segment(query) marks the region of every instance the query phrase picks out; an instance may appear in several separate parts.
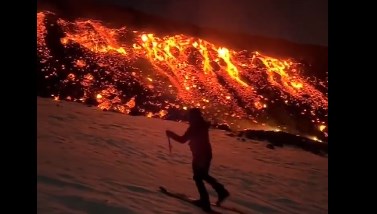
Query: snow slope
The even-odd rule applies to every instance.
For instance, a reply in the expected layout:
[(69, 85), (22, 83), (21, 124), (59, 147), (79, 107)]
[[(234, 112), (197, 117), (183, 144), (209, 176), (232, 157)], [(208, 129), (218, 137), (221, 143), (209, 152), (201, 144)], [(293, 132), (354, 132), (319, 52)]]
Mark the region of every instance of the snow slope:
[[(37, 169), (38, 213), (67, 213), (112, 214), (135, 213), (145, 214), (152, 213), (202, 213), (201, 210), (191, 205), (163, 195), (157, 190), (159, 185), (163, 185), (170, 189), (197, 197), (196, 189), (192, 178), (190, 161), (191, 157), (188, 145), (174, 144), (172, 154), (169, 154), (165, 130), (170, 129), (179, 133), (184, 133), (187, 124), (142, 117), (133, 117), (116, 113), (101, 111), (94, 107), (87, 107), (81, 104), (56, 101), (48, 99), (38, 98)], [(211, 173), (230, 190), (232, 195), (225, 204), (236, 207), (246, 213), (311, 213), (319, 214), (328, 212), (328, 159), (292, 148), (285, 148), (273, 150), (267, 149), (264, 144), (249, 141), (243, 142), (228, 136), (222, 130), (210, 130), (214, 156)], [(212, 201), (216, 196), (214, 191), (207, 185)], [(223, 213), (233, 213), (218, 209)]]

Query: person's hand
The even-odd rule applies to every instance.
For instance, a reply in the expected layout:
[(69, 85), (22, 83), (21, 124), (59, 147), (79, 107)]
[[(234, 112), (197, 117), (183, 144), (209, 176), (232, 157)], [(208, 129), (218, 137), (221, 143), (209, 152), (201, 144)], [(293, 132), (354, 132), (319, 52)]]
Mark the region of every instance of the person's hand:
[(173, 133), (172, 131), (168, 130), (166, 130), (166, 135), (167, 137), (171, 137)]

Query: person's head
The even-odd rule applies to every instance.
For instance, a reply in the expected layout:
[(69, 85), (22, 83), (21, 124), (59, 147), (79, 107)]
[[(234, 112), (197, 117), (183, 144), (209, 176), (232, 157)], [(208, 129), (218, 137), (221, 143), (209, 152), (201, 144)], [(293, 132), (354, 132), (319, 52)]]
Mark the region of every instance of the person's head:
[(199, 108), (193, 108), (188, 111), (188, 120), (190, 124), (192, 124), (203, 120), (202, 114)]

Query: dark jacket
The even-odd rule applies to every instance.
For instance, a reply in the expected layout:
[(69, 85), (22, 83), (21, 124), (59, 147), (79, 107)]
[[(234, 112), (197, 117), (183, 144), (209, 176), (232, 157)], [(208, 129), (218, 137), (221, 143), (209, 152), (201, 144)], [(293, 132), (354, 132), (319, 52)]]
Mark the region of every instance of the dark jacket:
[(205, 121), (206, 120), (200, 120), (196, 122), (192, 124), (191, 123), (188, 129), (187, 129), (183, 136), (179, 136), (173, 133), (171, 136), (173, 139), (181, 143), (185, 143), (185, 142), (189, 141), (190, 150), (191, 150), (193, 157), (193, 162), (206, 162), (211, 160), (212, 158), (212, 149), (209, 138), (209, 131), (210, 123)]

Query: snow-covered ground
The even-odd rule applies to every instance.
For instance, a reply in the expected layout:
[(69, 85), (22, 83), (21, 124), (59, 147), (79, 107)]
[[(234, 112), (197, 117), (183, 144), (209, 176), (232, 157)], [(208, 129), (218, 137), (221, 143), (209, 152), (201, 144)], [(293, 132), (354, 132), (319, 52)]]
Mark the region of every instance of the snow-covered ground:
[[(134, 213), (146, 214), (151, 213), (203, 213), (199, 208), (161, 194), (158, 190), (158, 186), (163, 185), (172, 190), (197, 197), (196, 189), (193, 181), (190, 162), (191, 154), (187, 145), (173, 143), (173, 153), (169, 155), (167, 139), (164, 131), (168, 129), (181, 133), (185, 131), (187, 124), (142, 117), (133, 117), (116, 113), (101, 111), (94, 107), (88, 107), (77, 103), (59, 102), (48, 99), (38, 98), (38, 132), (37, 136), (38, 178), (38, 195), (37, 199), (38, 213), (52, 214), (57, 213), (117, 214)], [(307, 213), (320, 214), (328, 212), (328, 159), (292, 148), (267, 149), (264, 144), (249, 141), (243, 142), (228, 136), (222, 130), (211, 130), (210, 134), (214, 156), (211, 173), (231, 191), (231, 197), (223, 204), (237, 208), (246, 213)], [(216, 196), (214, 191), (207, 185), (212, 201)], [(223, 213), (232, 213), (219, 209), (215, 209)]]

